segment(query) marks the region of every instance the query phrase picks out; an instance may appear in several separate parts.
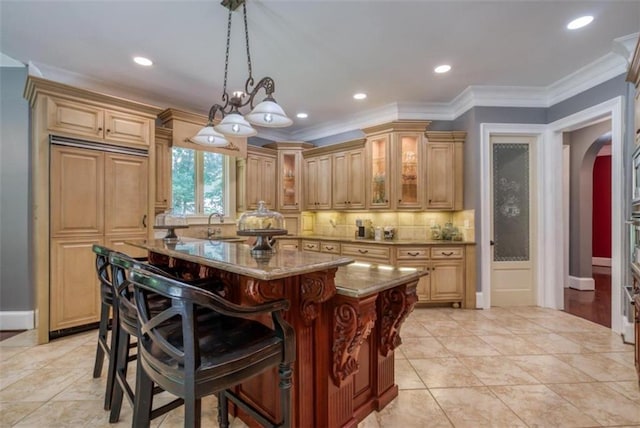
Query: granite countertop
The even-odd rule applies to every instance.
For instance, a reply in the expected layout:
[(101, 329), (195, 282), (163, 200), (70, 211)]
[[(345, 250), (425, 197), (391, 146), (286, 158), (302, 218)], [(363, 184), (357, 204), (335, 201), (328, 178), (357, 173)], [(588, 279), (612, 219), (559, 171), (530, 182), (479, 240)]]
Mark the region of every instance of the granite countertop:
[(417, 280), (421, 276), (426, 274), (427, 270), (420, 270), (413, 268), (399, 268), (383, 265), (373, 265), (366, 263), (356, 263), (358, 262), (338, 268), (336, 275), (335, 281), (338, 294), (360, 298)]
[(285, 236), (274, 237), (277, 239), (296, 239), (315, 240), (339, 242), (362, 244), (389, 245), (395, 246), (402, 245), (475, 245), (475, 242), (471, 241), (436, 240), (426, 240), (422, 239), (410, 240), (400, 240), (398, 239), (377, 241), (373, 239), (360, 239), (341, 237), (333, 237), (317, 235), (287, 235)]
[(336, 268), (354, 262), (350, 258), (324, 253), (303, 252), (295, 250), (281, 250), (275, 253), (268, 258), (257, 258), (252, 256), (250, 252), (251, 246), (234, 242), (214, 241), (183, 237), (177, 244), (169, 244), (161, 239), (151, 240), (127, 241), (128, 244), (157, 253), (243, 275), (263, 280), (270, 280), (294, 276), (306, 273)]

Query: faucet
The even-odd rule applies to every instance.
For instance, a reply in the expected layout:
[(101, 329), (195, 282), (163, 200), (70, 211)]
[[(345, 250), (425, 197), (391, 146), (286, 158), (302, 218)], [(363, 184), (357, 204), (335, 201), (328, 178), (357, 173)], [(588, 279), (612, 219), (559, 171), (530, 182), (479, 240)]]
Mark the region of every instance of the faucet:
[(211, 229), (211, 221), (214, 216), (218, 218), (220, 223), (223, 224), (224, 220), (224, 214), (216, 212), (212, 212), (209, 216), (208, 218), (207, 237), (208, 239), (216, 235), (216, 234), (221, 232), (221, 228), (217, 228), (214, 230)]

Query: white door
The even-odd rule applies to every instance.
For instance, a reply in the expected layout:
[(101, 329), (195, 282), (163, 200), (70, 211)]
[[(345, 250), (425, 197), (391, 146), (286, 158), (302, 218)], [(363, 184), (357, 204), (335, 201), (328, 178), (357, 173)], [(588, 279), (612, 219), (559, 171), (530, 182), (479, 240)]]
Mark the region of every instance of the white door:
[(536, 136), (526, 136), (492, 135), (491, 140), (491, 286), (491, 306), (519, 306), (536, 304), (536, 286), (534, 264), (535, 203), (534, 198), (535, 172), (533, 155)]

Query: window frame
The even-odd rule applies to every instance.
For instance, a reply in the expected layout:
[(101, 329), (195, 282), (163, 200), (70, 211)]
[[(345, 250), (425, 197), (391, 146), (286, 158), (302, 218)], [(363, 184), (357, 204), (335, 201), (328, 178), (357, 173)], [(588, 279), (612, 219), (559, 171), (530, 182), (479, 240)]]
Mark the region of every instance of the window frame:
[[(224, 192), (224, 223), (234, 222), (236, 217), (236, 158), (225, 154), (219, 153), (223, 158)], [(212, 153), (204, 150), (186, 149), (189, 150), (194, 150), (195, 170), (195, 197), (196, 213), (185, 215), (188, 224), (200, 224), (207, 223), (210, 213), (204, 213), (204, 159), (205, 153)], [(183, 147), (171, 147), (171, 184), (173, 189), (173, 157), (175, 148), (187, 149)]]

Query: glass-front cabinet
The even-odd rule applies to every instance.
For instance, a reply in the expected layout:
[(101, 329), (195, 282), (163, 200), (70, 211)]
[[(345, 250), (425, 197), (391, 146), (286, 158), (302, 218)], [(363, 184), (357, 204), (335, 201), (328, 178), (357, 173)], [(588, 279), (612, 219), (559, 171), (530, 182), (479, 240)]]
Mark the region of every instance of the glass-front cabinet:
[(390, 185), (389, 181), (390, 177), (390, 134), (384, 134), (367, 140), (370, 173), (368, 174), (369, 180), (369, 199), (369, 208), (373, 209), (378, 208), (390, 208), (392, 203), (389, 196)]
[(367, 172), (368, 182), (368, 194), (369, 209), (422, 209), (424, 202), (424, 133), (429, 123), (428, 121), (398, 121), (369, 128), (363, 130), (367, 136), (368, 168)]
[(313, 147), (311, 144), (300, 142), (279, 142), (268, 144), (262, 147), (277, 150), (277, 210), (284, 212), (299, 212), (302, 208), (302, 150)]

